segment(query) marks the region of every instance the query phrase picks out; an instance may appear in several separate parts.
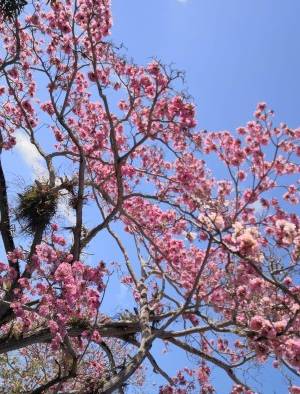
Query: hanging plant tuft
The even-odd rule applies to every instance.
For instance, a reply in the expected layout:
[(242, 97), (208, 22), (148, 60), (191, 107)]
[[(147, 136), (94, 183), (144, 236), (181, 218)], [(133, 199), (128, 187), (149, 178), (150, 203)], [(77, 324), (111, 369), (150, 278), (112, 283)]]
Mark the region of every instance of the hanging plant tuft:
[(22, 194), (18, 194), (18, 205), (16, 211), (16, 216), (18, 220), (24, 224), (24, 230), (33, 233), (39, 228), (47, 226), (50, 222), (56, 211), (58, 199), (58, 191), (51, 189), (47, 183), (35, 182), (37, 183), (27, 188)]
[(4, 20), (8, 20), (10, 21), (12, 20), (20, 14), (23, 8), (27, 5), (27, 1), (25, 0), (0, 0), (0, 13), (2, 16)]

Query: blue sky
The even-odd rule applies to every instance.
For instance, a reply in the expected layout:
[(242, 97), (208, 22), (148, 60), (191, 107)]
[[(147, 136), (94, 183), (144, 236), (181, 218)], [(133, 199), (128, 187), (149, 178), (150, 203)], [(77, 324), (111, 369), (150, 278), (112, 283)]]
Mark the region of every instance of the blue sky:
[(173, 63), (180, 69), (186, 71), (186, 84), (198, 107), (198, 120), (200, 128), (215, 129), (232, 129), (249, 120), (258, 101), (264, 100), (276, 111), (278, 120), (283, 120), (293, 126), (299, 126), (300, 82), (300, 26), (299, 22), (300, 8), (300, 0), (129, 0), (112, 0), (114, 25), (111, 38), (116, 42), (123, 42), (128, 49), (128, 55), (133, 57), (137, 63), (145, 63), (154, 55), (166, 63)]

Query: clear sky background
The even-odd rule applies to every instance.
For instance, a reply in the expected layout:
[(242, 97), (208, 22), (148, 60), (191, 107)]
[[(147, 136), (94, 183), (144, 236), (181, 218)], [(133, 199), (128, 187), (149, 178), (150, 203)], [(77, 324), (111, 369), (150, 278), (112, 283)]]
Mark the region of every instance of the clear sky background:
[[(122, 43), (127, 47), (129, 57), (139, 64), (147, 63), (153, 56), (168, 64), (173, 63), (178, 69), (186, 71), (186, 85), (196, 104), (199, 129), (218, 130), (232, 130), (250, 120), (258, 101), (266, 101), (276, 113), (278, 122), (284, 121), (292, 127), (300, 126), (300, 0), (112, 0), (114, 25), (111, 38), (116, 43)], [(286, 382), (270, 367), (250, 371), (252, 382), (262, 394), (287, 394)], [(223, 374), (219, 372), (213, 376), (217, 386), (217, 394), (229, 393), (228, 381)], [(173, 357), (160, 357), (165, 368), (172, 370), (182, 362), (182, 356), (174, 352)]]
[(165, 63), (173, 63), (180, 69), (186, 71), (186, 81), (188, 89), (197, 104), (199, 127), (210, 129), (232, 129), (249, 120), (258, 101), (264, 100), (276, 111), (278, 120), (288, 122), (291, 127), (300, 125), (299, 107), (300, 96), (300, 0), (112, 0), (114, 25), (111, 38), (116, 42), (123, 42), (128, 49), (128, 55), (133, 57), (137, 63), (146, 63), (153, 55)]
[[(112, 31), (111, 39), (116, 43), (124, 43), (128, 50), (128, 57), (132, 57), (137, 64), (145, 64), (155, 57), (167, 64), (173, 63), (178, 69), (186, 71), (186, 87), (195, 101), (197, 108), (198, 128), (212, 130), (232, 130), (250, 120), (258, 101), (266, 101), (276, 112), (278, 122), (285, 121), (292, 127), (300, 126), (300, 0), (112, 0), (114, 25)], [(4, 160), (11, 188), (16, 185), (20, 188), (18, 174), (24, 178), (35, 178), (43, 168), (38, 156), (26, 142), (20, 140), (15, 151), (6, 153)], [(252, 382), (263, 381), (263, 385), (255, 384), (261, 394), (287, 394), (286, 385), (280, 376), (270, 366), (263, 371), (251, 370)], [(126, 307), (128, 296), (127, 290), (116, 281), (111, 282), (108, 308)], [(184, 359), (181, 352), (174, 351), (171, 356), (162, 356), (161, 348), (155, 347), (153, 351), (166, 370), (173, 375), (177, 367), (181, 367)], [(106, 261), (119, 258), (114, 249), (108, 247), (108, 237), (103, 233), (100, 242), (93, 246), (96, 259), (99, 255)], [(217, 394), (227, 394), (231, 385), (222, 373), (218, 372), (213, 378), (217, 386)], [(157, 394), (157, 387), (149, 385), (146, 389), (134, 393)], [(153, 378), (158, 385), (164, 383), (154, 374)]]

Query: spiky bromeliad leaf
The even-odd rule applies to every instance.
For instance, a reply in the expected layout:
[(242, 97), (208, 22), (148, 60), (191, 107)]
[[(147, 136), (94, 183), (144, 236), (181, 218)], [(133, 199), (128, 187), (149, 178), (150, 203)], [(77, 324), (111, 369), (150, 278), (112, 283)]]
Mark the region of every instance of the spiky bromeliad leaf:
[(23, 8), (27, 5), (27, 1), (25, 0), (0, 0), (0, 13), (3, 17), (6, 21), (7, 20), (11, 21), (12, 19), (20, 14)]

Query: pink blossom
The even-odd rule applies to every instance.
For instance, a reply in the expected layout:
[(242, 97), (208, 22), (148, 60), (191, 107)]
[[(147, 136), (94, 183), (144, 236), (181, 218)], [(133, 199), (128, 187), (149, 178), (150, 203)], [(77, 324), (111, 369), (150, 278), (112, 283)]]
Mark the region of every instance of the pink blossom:
[(56, 270), (54, 276), (57, 281), (68, 281), (73, 279), (72, 269), (70, 264), (64, 262), (60, 264)]
[(91, 338), (93, 341), (98, 343), (102, 341), (102, 339), (100, 333), (98, 331), (94, 330), (92, 335)]
[(251, 318), (250, 323), (250, 328), (254, 330), (255, 331), (259, 331), (263, 328), (265, 320), (260, 316), (255, 316)]
[(292, 385), (289, 389), (289, 392), (292, 394), (300, 394), (300, 387), (298, 386), (293, 385), (293, 387)]

